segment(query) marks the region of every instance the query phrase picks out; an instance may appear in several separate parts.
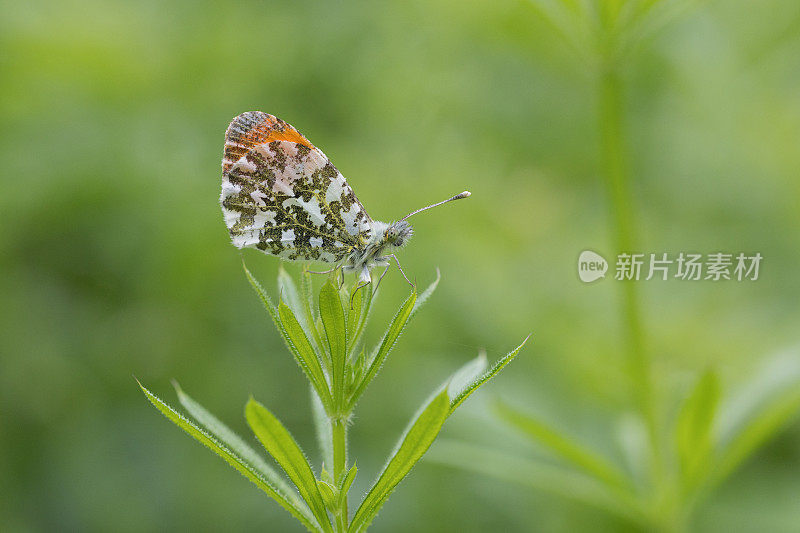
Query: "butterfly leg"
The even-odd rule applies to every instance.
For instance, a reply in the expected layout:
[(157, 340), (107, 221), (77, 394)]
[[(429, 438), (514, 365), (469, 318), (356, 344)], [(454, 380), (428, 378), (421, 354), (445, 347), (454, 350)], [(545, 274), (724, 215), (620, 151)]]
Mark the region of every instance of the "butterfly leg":
[(377, 283), (374, 290), (374, 293), (377, 293), (378, 290), (381, 282), (384, 277), (388, 271), (389, 269), (388, 264), (387, 266), (381, 274)]
[(344, 283), (344, 270), (337, 266), (325, 271), (317, 271), (307, 270), (308, 273), (313, 274), (329, 274), (339, 269), (337, 279), (338, 283), (338, 287), (340, 290)]
[(415, 284), (410, 281), (403, 270), (396, 256), (397, 255), (392, 254), (387, 256), (389, 258), (393, 258), (399, 270), (403, 276), (406, 281), (413, 287), (411, 288), (416, 288)]
[(356, 295), (359, 290), (368, 285), (372, 282), (371, 275), (368, 267), (364, 266), (360, 275), (357, 281), (356, 280), (357, 285), (355, 289), (352, 294), (350, 301), (350, 309), (353, 310), (353, 302)]
[(338, 268), (339, 267), (335, 267), (326, 271), (316, 271), (308, 270), (306, 271), (312, 274), (328, 274), (332, 272)]

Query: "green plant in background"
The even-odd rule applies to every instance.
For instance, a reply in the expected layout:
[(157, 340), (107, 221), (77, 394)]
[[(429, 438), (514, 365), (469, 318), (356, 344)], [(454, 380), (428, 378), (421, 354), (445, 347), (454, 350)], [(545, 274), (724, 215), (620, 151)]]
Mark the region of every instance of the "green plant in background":
[(692, 511), (721, 483), (792, 419), (800, 409), (800, 352), (791, 350), (769, 359), (763, 369), (745, 386), (724, 395), (716, 372), (709, 370), (699, 377), (686, 397), (669, 402), (675, 413), (672, 417), (660, 417), (656, 427), (659, 444), (658, 468), (648, 472), (646, 458), (653, 448), (639, 420), (621, 415), (612, 447), (618, 448), (624, 461), (618, 464), (601, 452), (585, 444), (559, 425), (501, 400), (493, 401), (492, 412), (496, 417), (526, 437), (544, 453), (544, 457), (513, 457), (489, 447), (451, 440), (440, 443), (431, 458), (437, 462), (481, 473), (546, 491), (593, 506), (630, 521), (646, 530), (681, 531), (687, 529)]
[[(657, 398), (652, 361), (645, 342), (636, 282), (621, 282), (621, 319), (630, 389), (639, 416), (622, 420), (617, 440), (626, 465), (616, 463), (555, 425), (498, 399), (493, 405), (493, 415), (541, 447), (555, 462), (509, 457), (493, 448), (452, 441), (442, 443), (432, 456), (433, 460), (549, 491), (599, 507), (650, 530), (681, 531), (687, 528), (692, 511), (718, 485), (800, 411), (800, 352), (793, 350), (769, 359), (763, 371), (748, 384), (724, 397), (717, 372), (711, 368), (698, 377), (684, 398)], [(610, 235), (614, 248), (623, 253), (637, 250), (636, 222), (625, 128), (624, 84), (622, 73), (629, 58), (661, 25), (702, 0), (602, 0), (591, 2), (564, 0), (531, 0), (538, 12), (579, 52), (595, 82), (600, 150), (600, 169), (606, 189)]]
[(310, 274), (304, 271), (300, 291), (289, 275), (281, 268), (278, 278), (280, 300), (277, 307), (245, 266), (247, 278), (261, 299), (297, 363), (310, 383), (315, 425), (323, 460), (317, 475), (299, 445), (275, 415), (251, 397), (244, 412), (248, 424), (267, 452), (288, 477), (287, 481), (242, 439), (175, 385), (180, 403), (194, 421), (184, 416), (140, 385), (148, 399), (170, 420), (221, 457), (287, 510), (310, 531), (337, 532), (366, 530), (393, 490), (429, 448), (447, 419), (462, 402), (512, 360), (524, 346), (524, 342), (488, 369), (486, 357), (482, 355), (466, 364), (443, 384), (420, 409), (407, 428), (377, 479), (352, 515), (348, 509), (348, 495), (357, 471), (355, 461), (349, 461), (347, 454), (347, 432), (356, 403), (377, 374), (407, 323), (436, 288), (439, 278), (418, 296), (415, 289), (397, 311), (375, 349), (368, 353), (362, 340), (366, 322), (375, 299), (372, 285), (337, 288), (330, 278), (322, 287), (314, 306)]

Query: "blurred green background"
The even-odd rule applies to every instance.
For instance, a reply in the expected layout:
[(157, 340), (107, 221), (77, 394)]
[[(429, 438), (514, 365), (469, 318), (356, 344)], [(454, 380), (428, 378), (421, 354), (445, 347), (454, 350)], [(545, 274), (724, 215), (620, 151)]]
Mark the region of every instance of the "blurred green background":
[[(425, 285), (442, 271), (440, 288), (403, 338), (358, 408), (350, 451), (358, 463), (357, 490), (366, 490), (412, 413), (442, 379), (484, 347), (496, 359), (533, 331), (533, 341), (500, 377), (468, 403), (443, 430), (447, 438), (515, 445), (504, 429), (486, 415), (486, 399), (494, 395), (569, 424), (588, 442), (604, 443), (616, 418), (635, 409), (624, 367), (617, 281), (581, 284), (575, 266), (579, 252), (589, 247), (613, 258), (608, 203), (599, 174), (595, 86), (584, 62), (525, 0), (368, 2), (65, 1), (0, 2), (0, 153), (2, 160), (0, 267), (0, 522), (4, 531), (300, 530), (290, 515), (152, 410), (131, 375), (171, 402), (170, 378), (244, 435), (243, 405), (251, 393), (280, 416), (316, 461), (306, 385), (242, 274), (240, 254), (230, 245), (218, 205), (223, 134), (230, 118), (246, 110), (262, 110), (284, 118), (325, 151), (347, 178), (373, 218), (387, 221), (467, 188), (474, 197), (415, 217), (415, 238), (400, 255), (405, 271)], [(714, 365), (728, 390), (744, 380), (770, 354), (800, 342), (798, 254), (800, 180), (800, 5), (794, 0), (716, 0), (687, 11), (648, 40), (623, 71), (640, 248), (647, 252), (760, 252), (764, 257), (758, 282), (640, 282), (645, 333), (662, 397), (684, 390), (696, 372)], [(536, 491), (423, 462), (397, 490), (374, 524), (374, 531), (619, 531), (630, 526), (593, 509)], [(800, 524), (800, 424), (783, 431), (717, 491), (691, 522), (697, 531), (796, 531)], [(409, 289), (400, 275), (388, 273), (372, 325), (387, 319)], [(243, 257), (266, 286), (273, 288), (279, 261), (248, 250)]]

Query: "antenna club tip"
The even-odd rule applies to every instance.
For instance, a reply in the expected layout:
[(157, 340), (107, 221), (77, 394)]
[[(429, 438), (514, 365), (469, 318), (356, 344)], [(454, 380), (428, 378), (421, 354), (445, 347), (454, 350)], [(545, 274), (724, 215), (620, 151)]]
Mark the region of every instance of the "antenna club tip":
[(465, 191), (443, 201), (427, 206), (412, 212), (405, 216), (400, 220), (405, 220), (414, 215), (418, 213), (429, 209), (452, 201), (469, 197), (472, 194), (468, 191)]

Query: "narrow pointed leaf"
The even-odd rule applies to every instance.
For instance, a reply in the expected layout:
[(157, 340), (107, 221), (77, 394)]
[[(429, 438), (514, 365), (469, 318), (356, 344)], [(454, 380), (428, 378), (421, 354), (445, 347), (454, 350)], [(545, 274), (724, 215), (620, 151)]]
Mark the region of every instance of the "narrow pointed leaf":
[(344, 393), (344, 374), (347, 352), (347, 330), (342, 302), (338, 291), (329, 279), (322, 288), (319, 295), (319, 304), (320, 314), (330, 350), (332, 370), (332, 385), (335, 405), (341, 406)]
[(313, 285), (311, 275), (305, 267), (301, 279), (301, 287), (304, 313), (316, 346), (320, 350), (324, 349), (320, 330), (317, 326), (317, 318), (314, 312), (314, 306)]
[(576, 471), (525, 458), (515, 457), (506, 452), (485, 446), (450, 440), (443, 440), (438, 442), (425, 457), (425, 461), (473, 472), (526, 486), (533, 489), (553, 494), (589, 505), (635, 522), (646, 529), (652, 527), (651, 517), (643, 510), (638, 498), (629, 491), (611, 489), (594, 478), (582, 474)]
[[(316, 357), (309, 358), (307, 354), (305, 355), (296, 347), (281, 317), (280, 309), (276, 308), (266, 292), (260, 284), (254, 277), (243, 262), (243, 268), (248, 279), (251, 285), (258, 295), (273, 321), (276, 327), (281, 334), (287, 347), (306, 376), (312, 384), (319, 392), (324, 401), (326, 398), (326, 390), (325, 381), (321, 371), (315, 371), (318, 364), (314, 365)], [(292, 324), (289, 325), (294, 333), (302, 332), (302, 328), (295, 318)], [(294, 318), (291, 313), (283, 313), (287, 317), (291, 314), (291, 318)], [(284, 303), (282, 307), (286, 307)]]
[(439, 269), (437, 267), (436, 272), (436, 278), (417, 298), (411, 313), (411, 317), (415, 315), (421, 307), (430, 297), (436, 289), (441, 278)]
[(479, 356), (463, 365), (461, 368), (452, 375), (447, 384), (448, 397), (455, 398), (482, 374), (486, 370), (487, 364), (487, 358), (484, 351)]
[(320, 493), (315, 476), (305, 456), (290, 433), (270, 411), (256, 401), (251, 398), (246, 407), (246, 416), (248, 423), (269, 454), (274, 458), (297, 488), (324, 531), (331, 532), (332, 530), (324, 502)]
[(347, 503), (348, 494), (357, 473), (356, 465), (354, 464), (348, 471), (343, 478), (339, 487), (337, 509), (341, 510), (338, 518), (343, 530), (348, 518)]
[(327, 482), (332, 484), (334, 483), (333, 476), (331, 473), (326, 470), (325, 465), (322, 465), (321, 471), (320, 474), (319, 479)]
[(542, 18), (582, 57), (586, 57), (591, 54), (589, 38), (591, 34), (590, 24), (587, 20), (588, 14), (578, 14), (574, 10), (566, 8), (564, 3), (556, 0), (533, 0), (529, 3), (538, 10)]
[(719, 384), (716, 374), (712, 371), (707, 371), (698, 381), (694, 389), (682, 406), (676, 422), (675, 434), (676, 438), (676, 444), (682, 472), (685, 482), (690, 482), (695, 476), (698, 468), (706, 463), (712, 447), (712, 431), (720, 395)]
[(277, 502), (294, 516), (311, 532), (320, 531), (316, 520), (304, 502), (296, 502), (296, 495), (293, 499), (291, 494), (286, 494), (244, 459), (218, 441), (211, 435), (187, 419), (153, 394), (140, 383), (138, 384), (147, 398), (163, 415), (187, 433), (219, 456)]
[(264, 306), (278, 329), (282, 331), (283, 328), (278, 315), (277, 309), (268, 295), (259, 282), (255, 278), (246, 266), (243, 260), (242, 264), (244, 271), (249, 282), (260, 298)]
[(238, 435), (193, 399), (181, 389), (177, 382), (173, 383), (181, 404), (192, 417), (214, 438), (253, 467), (295, 506), (305, 506), (295, 491), (274, 468), (267, 463), (261, 456)]
[(800, 347), (794, 347), (769, 358), (763, 368), (743, 387), (725, 401), (719, 417), (719, 430), (720, 438), (718, 458), (710, 485), (716, 485), (727, 477), (752, 455), (766, 442), (777, 434), (790, 421), (800, 415)]
[(298, 316), (301, 323), (303, 323), (305, 317), (301, 316), (300, 312), (303, 307), (298, 290), (292, 278), (281, 264), (278, 271), (277, 282), (280, 299), (285, 302)]
[(755, 453), (763, 444), (773, 437), (800, 413), (800, 388), (785, 391), (761, 411), (727, 446), (719, 459), (717, 468), (715, 470), (712, 482), (716, 484), (726, 478), (749, 457)]
[(609, 486), (628, 488), (630, 484), (623, 473), (615, 466), (600, 455), (580, 444), (571, 437), (551, 427), (542, 421), (518, 410), (501, 401), (497, 401), (494, 406), (494, 412), (502, 420), (585, 474), (595, 478)]
[(411, 315), (416, 299), (416, 292), (413, 292), (402, 305), (392, 320), (377, 350), (370, 363), (367, 371), (361, 382), (357, 388), (351, 400), (351, 408), (375, 376), (396, 342)]
[(472, 394), (476, 390), (499, 372), (504, 367), (515, 358), (520, 351), (525, 345), (530, 337), (530, 334), (519, 346), (498, 361), (486, 372), (469, 383), (462, 389), (456, 392), (454, 396), (451, 396), (451, 413)]
[(282, 325), (287, 344), (314, 387), (318, 392), (323, 402), (328, 401), (328, 388), (326, 378), (317, 355), (292, 310), (285, 304), (281, 302), (278, 308), (278, 312)]
[(438, 394), (424, 407), (408, 429), (377, 481), (369, 491), (356, 512), (349, 530), (353, 532), (363, 531), (375, 517), (380, 508), (394, 489), (426, 452), (440, 431), (449, 413), (449, 399), (445, 390)]
[(308, 270), (308, 265), (305, 265), (302, 272), (301, 279), (301, 289), (304, 307), (308, 308), (309, 315), (313, 318), (313, 284), (311, 274)]
[(359, 289), (359, 293), (361, 294), (362, 302), (360, 318), (354, 334), (352, 337), (348, 337), (350, 348), (353, 349), (358, 343), (362, 335), (370, 313), (371, 307), (376, 296), (371, 283)]
[(344, 498), (349, 490), (356, 476), (357, 472), (357, 468), (355, 464), (354, 464), (343, 478), (341, 484), (339, 488), (340, 494), (340, 498)]
[(338, 490), (331, 484), (326, 481), (318, 480), (317, 483), (327, 509), (334, 511), (336, 510), (339, 499)]
[(355, 291), (359, 284), (354, 283), (349, 296), (348, 301), (352, 303), (347, 312), (347, 337), (348, 345), (347, 352), (349, 353), (357, 341), (356, 337), (359, 325), (361, 322), (364, 299), (367, 293), (361, 287), (355, 295), (352, 291)]
[(294, 314), (307, 336), (311, 335), (310, 340), (314, 344), (313, 331), (312, 333), (313, 322), (307, 315), (304, 298), (302, 298), (294, 281), (281, 264), (279, 267), (277, 281), (280, 300), (287, 304)]
[(650, 440), (646, 423), (637, 413), (627, 412), (619, 416), (614, 426), (614, 440), (619, 447), (622, 457), (624, 468), (633, 484), (643, 486), (652, 472)]
[(332, 435), (331, 424), (324, 407), (315, 390), (311, 386), (310, 390), (314, 425), (320, 451), (322, 458), (322, 464), (332, 468), (333, 462)]

